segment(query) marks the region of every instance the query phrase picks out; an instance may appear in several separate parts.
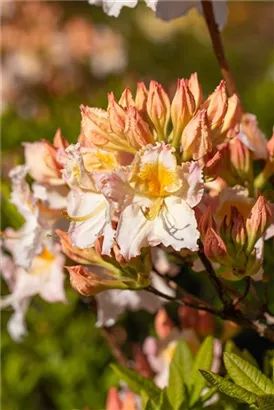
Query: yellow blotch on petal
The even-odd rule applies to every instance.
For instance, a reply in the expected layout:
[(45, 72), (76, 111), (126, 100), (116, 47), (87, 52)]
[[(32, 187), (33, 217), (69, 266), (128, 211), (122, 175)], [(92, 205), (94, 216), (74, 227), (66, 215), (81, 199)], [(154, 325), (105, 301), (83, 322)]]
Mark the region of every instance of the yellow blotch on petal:
[(118, 166), (118, 164), (116, 156), (114, 153), (101, 150), (95, 150), (97, 151), (87, 152), (83, 155), (83, 160), (85, 168), (88, 172), (113, 170), (114, 168)]
[(178, 179), (177, 172), (172, 171), (163, 164), (156, 162), (144, 164), (141, 169), (138, 173), (136, 177), (136, 183), (141, 186), (141, 190), (145, 191), (149, 194), (153, 196), (159, 196), (164, 197), (170, 195), (170, 189), (168, 188), (178, 185), (179, 190), (179, 183)]

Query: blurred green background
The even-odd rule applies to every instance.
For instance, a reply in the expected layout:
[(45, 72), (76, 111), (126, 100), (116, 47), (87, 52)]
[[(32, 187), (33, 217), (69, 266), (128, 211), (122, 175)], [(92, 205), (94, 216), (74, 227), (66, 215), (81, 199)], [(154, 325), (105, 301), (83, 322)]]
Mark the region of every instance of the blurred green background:
[[(3, 2), (2, 13), (2, 36), (1, 40), (2, 66), (2, 229), (9, 225), (16, 227), (18, 218), (8, 203), (8, 171), (16, 164), (22, 162), (21, 142), (45, 138), (51, 140), (57, 128), (61, 128), (63, 135), (72, 142), (76, 140), (80, 131), (80, 104), (106, 107), (106, 92), (113, 91), (118, 96), (127, 85), (135, 92), (136, 81), (156, 79), (172, 93), (178, 77), (186, 77), (197, 70), (205, 95), (214, 90), (221, 79), (219, 69), (212, 51), (204, 20), (193, 9), (187, 16), (170, 23), (164, 23), (154, 18), (153, 13), (141, 3), (135, 10), (125, 8), (118, 19), (108, 17), (98, 8), (90, 6), (85, 2)], [(37, 297), (33, 299), (27, 315), (28, 334), (22, 343), (18, 344), (12, 341), (6, 330), (6, 324), (11, 312), (7, 311), (2, 312), (2, 378), (2, 410), (51, 410), (82, 409), (86, 406), (93, 410), (103, 408), (108, 388), (117, 381), (108, 366), (112, 359), (110, 351), (95, 326), (95, 317), (88, 303), (80, 298), (68, 287), (68, 304), (47, 304)], [(274, 65), (273, 36), (273, 3), (260, 1), (229, 2), (229, 20), (223, 32), (225, 48), (240, 94), (247, 111), (257, 115), (260, 126), (267, 136), (271, 135), (273, 123)], [(152, 326), (153, 316), (145, 314), (145, 327), (142, 313), (128, 315), (122, 320), (129, 330), (126, 338), (140, 342)], [(2, 293), (8, 292), (3, 282)]]

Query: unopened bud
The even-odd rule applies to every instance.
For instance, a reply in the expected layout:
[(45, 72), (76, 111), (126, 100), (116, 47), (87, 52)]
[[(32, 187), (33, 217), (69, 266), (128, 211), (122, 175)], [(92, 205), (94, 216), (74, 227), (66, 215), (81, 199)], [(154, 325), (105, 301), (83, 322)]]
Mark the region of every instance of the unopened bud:
[(224, 117), (222, 126), (220, 130), (220, 134), (223, 135), (223, 139), (224, 138), (227, 131), (235, 127), (238, 122), (239, 124), (241, 117), (241, 109), (240, 102), (236, 94), (235, 94), (228, 98), (228, 104), (226, 113)]
[(159, 140), (163, 140), (165, 138), (170, 117), (170, 101), (168, 96), (161, 85), (155, 81), (151, 81), (148, 94), (147, 105), (147, 112), (157, 131)]
[(96, 108), (88, 107), (82, 105), (80, 106), (82, 118), (81, 125), (82, 129), (82, 133), (84, 136), (85, 146), (91, 145), (92, 146), (102, 146), (106, 145), (109, 141), (109, 134), (110, 130), (108, 118), (108, 113), (104, 110)]
[(225, 263), (227, 261), (228, 257), (227, 249), (222, 239), (213, 228), (209, 228), (205, 236), (204, 243), (204, 251), (207, 258), (214, 262), (218, 262), (221, 264)]
[(198, 76), (197, 73), (192, 73), (188, 81), (188, 86), (194, 98), (195, 102), (196, 110), (202, 104), (203, 100), (203, 95), (201, 87), (198, 80)]
[(136, 95), (135, 100), (135, 105), (138, 110), (142, 112), (146, 111), (146, 106), (148, 94), (148, 91), (144, 83), (142, 82), (138, 82), (137, 87)]
[(53, 145), (56, 149), (60, 149), (64, 150), (69, 146), (69, 142), (63, 137), (60, 129), (57, 129), (57, 130), (54, 137), (53, 141)]
[(201, 235), (201, 237), (204, 237), (205, 236), (208, 229), (211, 228), (216, 229), (216, 224), (213, 215), (211, 206), (208, 206), (205, 212), (201, 214), (201, 215), (198, 221), (198, 229)]
[(205, 157), (205, 164), (203, 170), (206, 180), (213, 180), (217, 178), (220, 174), (220, 169), (222, 168), (223, 164), (222, 162), (223, 158), (223, 152), (222, 150), (218, 150), (214, 155), (210, 157), (211, 153)]
[(126, 121), (126, 112), (123, 108), (117, 101), (113, 93), (112, 92), (108, 94), (108, 112), (110, 123), (111, 128), (113, 132), (119, 136), (124, 136), (125, 125)]
[(173, 138), (177, 138), (178, 134), (180, 136), (183, 130), (192, 117), (194, 113), (195, 109), (195, 101), (193, 96), (187, 84), (187, 81), (183, 79), (179, 79), (177, 85), (177, 89), (171, 105), (171, 118), (173, 125), (174, 129), (173, 134)]
[(253, 173), (252, 166), (251, 157), (249, 149), (236, 137), (228, 144), (230, 159), (231, 164), (236, 172), (236, 173), (242, 180), (246, 180), (250, 181), (252, 177)]
[(128, 107), (127, 118), (125, 128), (125, 132), (131, 146), (137, 149), (148, 144), (154, 144), (154, 139), (152, 133), (147, 122), (143, 119), (141, 115), (135, 107)]
[(119, 105), (123, 108), (129, 108), (131, 106), (135, 106), (135, 104), (134, 100), (132, 96), (132, 94), (129, 88), (126, 88), (123, 92), (121, 96), (119, 101)]
[(219, 85), (215, 90), (208, 98), (204, 103), (202, 107), (206, 109), (207, 111), (208, 120), (210, 125), (211, 131), (221, 126), (222, 122), (223, 122), (227, 111), (228, 104), (228, 100), (225, 86), (225, 82), (222, 80)]
[(252, 208), (248, 217), (246, 221), (246, 228), (248, 239), (247, 252), (249, 253), (253, 250), (254, 246), (258, 239), (262, 237), (272, 220), (272, 212), (270, 207), (268, 203), (264, 197), (261, 194)]
[(196, 115), (192, 118), (185, 128), (182, 135), (181, 140), (181, 147), (183, 151), (183, 160), (186, 161), (192, 158), (196, 160), (201, 158), (205, 155), (212, 150), (212, 146), (210, 138), (210, 133), (206, 111), (207, 110), (199, 110)]
[(247, 238), (247, 234), (246, 233), (244, 217), (243, 217), (239, 212), (237, 216), (234, 220), (233, 223), (232, 232), (231, 230), (232, 239), (236, 247), (236, 249), (241, 249), (245, 246)]

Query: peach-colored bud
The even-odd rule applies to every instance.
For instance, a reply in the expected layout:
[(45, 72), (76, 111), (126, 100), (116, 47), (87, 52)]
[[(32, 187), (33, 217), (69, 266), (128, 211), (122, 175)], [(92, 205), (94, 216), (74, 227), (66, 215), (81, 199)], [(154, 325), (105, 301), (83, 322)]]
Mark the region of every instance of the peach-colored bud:
[(168, 96), (161, 85), (155, 81), (151, 81), (150, 83), (147, 101), (147, 112), (156, 129), (158, 133), (158, 137), (161, 141), (165, 137), (170, 117), (170, 101)]
[(195, 109), (195, 101), (193, 96), (187, 84), (187, 81), (183, 79), (178, 79), (177, 85), (177, 89), (171, 105), (171, 119), (174, 127), (173, 138), (175, 138), (178, 134), (180, 135), (187, 124), (192, 117), (194, 113)]
[(230, 141), (228, 145), (229, 152), (230, 162), (236, 173), (242, 180), (249, 180), (252, 176), (252, 165), (250, 151), (237, 137)]
[(220, 176), (220, 169), (222, 168), (223, 164), (222, 159), (223, 161), (223, 154), (222, 150), (218, 150), (213, 156), (211, 156), (212, 154), (205, 156), (205, 164), (203, 170), (205, 177), (212, 180), (216, 178), (219, 174)]
[(271, 160), (273, 161), (274, 159), (274, 127), (273, 129), (273, 133), (271, 138), (270, 139), (267, 143), (267, 149)]
[(225, 83), (223, 79), (219, 85), (211, 95), (207, 99), (202, 106), (204, 108), (207, 110), (207, 114), (210, 127), (213, 130), (221, 126), (226, 114), (228, 105), (228, 100), (226, 92)]
[(63, 137), (60, 129), (57, 129), (53, 140), (53, 144), (54, 148), (64, 150), (69, 146), (69, 142)]
[(180, 306), (178, 312), (178, 317), (181, 325), (184, 329), (193, 328), (191, 329), (196, 329), (198, 317), (198, 313), (197, 310), (188, 306)]
[(134, 100), (132, 96), (132, 94), (129, 88), (126, 88), (123, 92), (121, 96), (119, 101), (119, 105), (123, 108), (129, 108), (131, 106), (135, 106), (135, 104)]
[(244, 218), (239, 212), (237, 216), (233, 221), (233, 225), (231, 233), (232, 239), (236, 246), (236, 248), (240, 248), (240, 249), (244, 247), (246, 243), (247, 237)]
[(204, 337), (215, 333), (216, 327), (216, 320), (214, 316), (210, 313), (205, 311), (198, 310), (198, 316), (197, 325), (196, 329), (199, 335), (199, 336)]
[(169, 336), (171, 332), (174, 327), (174, 323), (172, 321), (169, 317), (165, 309), (163, 308), (158, 311), (158, 312), (155, 317), (154, 325), (156, 333), (160, 340), (161, 339), (165, 339)]
[(228, 257), (227, 249), (222, 239), (213, 228), (209, 228), (205, 236), (204, 243), (204, 251), (207, 258), (214, 262), (218, 262), (222, 264), (222, 263), (226, 261)]
[(107, 397), (106, 410), (122, 410), (123, 404), (121, 398), (120, 400), (119, 394), (116, 388), (113, 387), (109, 389)]
[(205, 155), (212, 150), (212, 146), (210, 138), (210, 133), (206, 111), (207, 110), (199, 110), (196, 115), (192, 118), (185, 128), (182, 135), (181, 142), (181, 147), (183, 151), (183, 157), (184, 161), (188, 160), (192, 158), (196, 160), (201, 158)]
[(142, 112), (145, 112), (146, 110), (146, 106), (148, 94), (148, 91), (144, 83), (143, 82), (139, 82), (138, 81), (137, 86), (135, 101), (135, 105), (138, 110)]
[(125, 132), (131, 146), (137, 149), (148, 144), (154, 144), (154, 139), (148, 124), (144, 120), (138, 110), (134, 107), (129, 107), (128, 109), (125, 127)]
[(240, 102), (236, 94), (233, 94), (232, 96), (228, 98), (228, 104), (226, 113), (223, 122), (220, 132), (220, 134), (225, 134), (230, 129), (235, 128), (236, 124), (240, 122), (241, 116), (241, 109)]
[(267, 146), (267, 141), (265, 135), (261, 131), (258, 126), (258, 124), (256, 116), (252, 114), (247, 113), (242, 116), (242, 118), (240, 130), (239, 137), (244, 144), (252, 151), (255, 159), (267, 159), (268, 155)]
[(188, 81), (188, 86), (193, 96), (195, 101), (196, 109), (202, 104), (203, 100), (203, 95), (201, 87), (198, 80), (198, 76), (197, 73), (192, 73)]
[(111, 128), (114, 133), (120, 136), (124, 136), (125, 125), (126, 121), (126, 112), (122, 107), (117, 101), (113, 93), (112, 92), (108, 94), (108, 111), (110, 123)]
[(99, 108), (87, 107), (82, 105), (80, 106), (82, 118), (81, 124), (82, 130), (82, 134), (84, 135), (85, 145), (88, 146), (89, 142), (91, 146), (97, 145), (95, 146), (102, 146), (106, 145), (109, 141), (109, 135), (110, 129), (108, 117), (108, 113), (104, 110), (98, 109)]
[(100, 254), (96, 252), (97, 251), (93, 248), (89, 248), (81, 249), (73, 246), (70, 239), (69, 234), (58, 229), (55, 232), (59, 237), (63, 253), (69, 258), (77, 263), (79, 263), (85, 265), (98, 264), (98, 263), (101, 259)]
[(71, 285), (76, 291), (82, 295), (87, 296), (94, 295), (103, 291), (109, 288), (106, 284), (106, 281), (101, 280), (97, 275), (91, 272), (87, 269), (80, 265), (75, 266), (68, 266), (64, 267), (68, 270), (70, 277), (70, 281)]
[(246, 223), (246, 229), (248, 237), (248, 241), (247, 250), (249, 253), (253, 250), (254, 246), (257, 241), (265, 232), (268, 227), (272, 221), (272, 211), (270, 206), (266, 199), (261, 195), (260, 195), (251, 210), (247, 218)]
[(201, 214), (201, 215), (198, 221), (198, 230), (199, 230), (202, 237), (204, 237), (208, 229), (211, 227), (214, 229), (216, 229), (216, 223), (214, 219), (211, 206), (208, 206), (205, 212)]

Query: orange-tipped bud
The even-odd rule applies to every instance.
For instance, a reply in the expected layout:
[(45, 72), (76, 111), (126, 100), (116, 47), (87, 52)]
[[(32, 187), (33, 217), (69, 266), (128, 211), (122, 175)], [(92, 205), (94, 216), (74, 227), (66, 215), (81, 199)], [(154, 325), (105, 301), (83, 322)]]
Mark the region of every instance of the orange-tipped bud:
[(257, 241), (265, 232), (268, 227), (272, 221), (272, 212), (270, 207), (268, 203), (264, 197), (261, 194), (252, 208), (248, 217), (246, 221), (246, 229), (248, 237), (248, 241), (247, 250), (249, 253), (253, 250), (254, 246)]
[(160, 339), (165, 339), (169, 336), (171, 332), (174, 327), (174, 323), (172, 321), (169, 317), (165, 309), (163, 308), (161, 309), (160, 309), (156, 315), (154, 323), (155, 330), (157, 335)]
[(202, 107), (206, 109), (210, 127), (213, 130), (221, 126), (221, 125), (224, 120), (227, 111), (228, 105), (228, 100), (225, 86), (225, 82), (222, 80), (219, 85), (215, 90), (208, 98), (204, 103)]
[(144, 83), (142, 82), (138, 82), (137, 87), (135, 101), (135, 105), (138, 110), (142, 112), (145, 112), (146, 110), (147, 96), (148, 98), (148, 91)]
[(126, 112), (123, 108), (117, 101), (113, 93), (114, 92), (112, 92), (108, 94), (108, 110), (107, 108), (111, 128), (114, 133), (120, 136), (124, 136), (125, 125), (126, 121)]
[(131, 146), (137, 149), (148, 144), (154, 144), (154, 139), (152, 133), (150, 130), (149, 126), (145, 120), (142, 117), (139, 112), (135, 107), (129, 107), (128, 109), (126, 123), (125, 128), (125, 132)]
[(161, 85), (155, 81), (151, 81), (150, 83), (147, 101), (147, 110), (148, 114), (156, 129), (158, 133), (158, 137), (160, 140), (164, 138), (166, 134), (169, 121), (170, 117), (170, 101), (168, 96)]
[(192, 158), (196, 160), (201, 158), (205, 155), (212, 150), (212, 146), (210, 138), (210, 133), (206, 111), (207, 110), (199, 110), (196, 115), (192, 118), (184, 130), (181, 139), (181, 147), (183, 151), (183, 160), (186, 161)]
[(82, 129), (82, 133), (84, 136), (85, 145), (98, 146), (102, 146), (106, 145), (109, 141), (109, 134), (110, 130), (107, 111), (97, 108), (87, 107), (82, 105), (80, 106), (82, 118), (81, 125)]
[(251, 158), (250, 151), (236, 136), (228, 145), (230, 160), (232, 166), (236, 172), (237, 175), (243, 180), (250, 180), (253, 174)]
[(243, 217), (239, 212), (237, 216), (233, 221), (233, 225), (231, 233), (232, 239), (235, 245), (236, 245), (236, 249), (241, 249), (245, 246), (247, 238), (247, 234), (246, 233), (244, 217)]
[(198, 230), (200, 231), (201, 237), (204, 237), (209, 228), (213, 228), (215, 231), (216, 227), (216, 224), (213, 215), (211, 206), (208, 206), (205, 212), (201, 214), (201, 215), (198, 221)]
[(187, 84), (187, 80), (179, 79), (177, 83), (177, 89), (171, 105), (171, 119), (173, 124), (174, 130), (173, 139), (179, 134), (180, 135), (185, 127), (192, 117), (194, 113), (195, 109), (195, 100)]
[(226, 134), (228, 130), (233, 129), (236, 125), (236, 124), (240, 122), (241, 116), (241, 109), (240, 102), (236, 94), (235, 94), (228, 98), (228, 104), (227, 109), (220, 132), (221, 135)]
[(213, 228), (209, 228), (205, 236), (204, 243), (204, 251), (207, 258), (214, 262), (218, 262), (221, 264), (225, 263), (227, 261), (228, 257), (227, 249), (225, 244), (222, 239)]
[(197, 73), (192, 73), (188, 81), (188, 86), (194, 98), (195, 102), (196, 109), (202, 104), (203, 100), (203, 95), (201, 87), (198, 80), (198, 76)]
[(123, 92), (121, 96), (119, 101), (119, 105), (124, 108), (129, 108), (131, 106), (135, 106), (135, 104), (134, 100), (132, 96), (132, 94), (129, 88), (126, 88)]
[(60, 129), (57, 129), (57, 130), (54, 137), (53, 141), (53, 145), (56, 149), (60, 149), (64, 150), (69, 146), (69, 142), (63, 137)]
[(214, 155), (209, 158), (208, 158), (211, 154), (205, 157), (205, 164), (203, 170), (205, 177), (212, 180), (216, 178), (220, 175), (220, 169), (221, 169), (223, 165), (222, 161), (223, 159), (222, 150), (218, 150)]
[(81, 249), (73, 246), (70, 239), (69, 234), (58, 229), (55, 232), (59, 237), (62, 249), (62, 252), (69, 258), (75, 262), (78, 263), (85, 265), (98, 264), (101, 259), (100, 254), (96, 252), (97, 251), (93, 248), (89, 248)]

